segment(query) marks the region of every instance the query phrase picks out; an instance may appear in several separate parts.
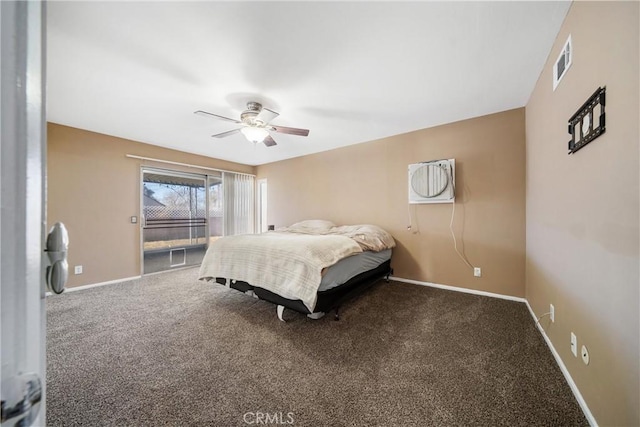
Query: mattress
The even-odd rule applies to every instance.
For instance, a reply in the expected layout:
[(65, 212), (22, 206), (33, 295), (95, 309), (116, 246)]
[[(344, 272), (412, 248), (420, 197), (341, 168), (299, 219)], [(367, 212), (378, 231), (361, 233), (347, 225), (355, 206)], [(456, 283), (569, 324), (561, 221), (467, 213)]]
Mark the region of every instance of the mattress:
[(322, 271), (349, 256), (363, 252), (362, 248), (354, 239), (340, 235), (318, 235), (287, 232), (268, 232), (257, 234), (249, 234), (229, 236), (216, 240), (207, 250), (200, 269), (199, 278), (205, 280), (218, 277), (224, 277), (256, 285), (289, 299), (301, 299), (310, 310), (314, 309), (318, 288), (322, 278)]
[[(306, 220), (280, 230), (265, 233), (228, 236), (217, 240), (208, 248), (200, 268), (199, 279), (221, 281), (231, 287), (244, 292), (252, 291), (259, 298), (271, 300), (282, 300), (288, 302), (278, 305), (285, 305), (299, 301), (306, 307), (303, 311), (314, 312), (320, 294), (333, 294), (344, 288), (344, 293), (350, 292), (353, 286), (373, 280), (369, 275), (381, 276), (389, 274), (391, 250), (395, 245), (395, 241), (389, 233), (377, 226), (369, 224), (341, 226), (322, 220)], [(340, 301), (328, 296), (327, 305), (331, 309), (331, 303)], [(360, 254), (364, 256), (353, 257)]]
[(374, 269), (390, 259), (392, 254), (392, 249), (387, 249), (379, 252), (367, 251), (356, 254), (343, 259), (325, 270), (318, 291), (319, 292), (326, 291), (337, 287), (345, 283), (355, 276), (370, 270)]

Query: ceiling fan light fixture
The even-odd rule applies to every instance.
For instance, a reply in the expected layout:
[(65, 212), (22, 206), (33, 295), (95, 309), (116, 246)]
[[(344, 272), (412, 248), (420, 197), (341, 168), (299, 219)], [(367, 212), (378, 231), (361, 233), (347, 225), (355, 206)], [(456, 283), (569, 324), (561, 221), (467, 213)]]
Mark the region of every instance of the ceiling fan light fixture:
[(263, 128), (253, 127), (245, 127), (241, 129), (241, 133), (251, 142), (258, 143), (262, 142), (269, 134), (267, 130)]
[(261, 104), (256, 102), (247, 102), (247, 109), (241, 113), (239, 120), (207, 112), (202, 110), (194, 111), (198, 115), (236, 123), (242, 125), (243, 127), (212, 135), (215, 138), (223, 138), (241, 132), (249, 142), (258, 143), (262, 143), (267, 147), (272, 147), (278, 145), (272, 137), (269, 131), (285, 134), (305, 137), (309, 135), (309, 130), (282, 126), (274, 126), (270, 124), (272, 120), (279, 116), (279, 113), (267, 108), (263, 108)]

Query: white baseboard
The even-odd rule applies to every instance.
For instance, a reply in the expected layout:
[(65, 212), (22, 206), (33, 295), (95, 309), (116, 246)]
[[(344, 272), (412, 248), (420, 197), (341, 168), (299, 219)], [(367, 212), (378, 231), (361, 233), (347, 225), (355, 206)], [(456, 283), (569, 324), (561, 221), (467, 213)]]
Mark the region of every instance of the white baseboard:
[(477, 290), (433, 283), (401, 278), (392, 276), (389, 279), (391, 280), (418, 285), (432, 287), (446, 290), (479, 295), (508, 300), (520, 302), (526, 302), (525, 298), (518, 297), (507, 295), (500, 294)]
[(544, 330), (537, 321), (537, 318), (526, 298), (517, 297), (470, 289), (452, 286), (401, 278), (391, 276), (390, 280), (418, 285), (432, 287), (447, 290), (510, 300), (525, 303), (536, 325), (555, 359), (568, 384), (580, 406), (587, 420), (592, 427), (598, 427), (597, 422), (588, 407), (578, 388), (551, 341)]
[[(117, 283), (124, 282), (141, 278), (143, 276), (137, 275), (139, 276), (134, 276), (125, 278), (102, 282), (74, 287), (66, 288), (63, 293), (65, 293), (83, 290)], [(46, 296), (51, 296), (54, 294), (50, 292), (46, 292)]]
[(537, 318), (528, 301), (524, 300), (537, 327), (554, 357), (574, 395), (578, 402), (585, 416), (592, 427), (597, 427), (598, 425), (586, 402), (583, 397), (556, 349), (545, 331), (537, 321)]

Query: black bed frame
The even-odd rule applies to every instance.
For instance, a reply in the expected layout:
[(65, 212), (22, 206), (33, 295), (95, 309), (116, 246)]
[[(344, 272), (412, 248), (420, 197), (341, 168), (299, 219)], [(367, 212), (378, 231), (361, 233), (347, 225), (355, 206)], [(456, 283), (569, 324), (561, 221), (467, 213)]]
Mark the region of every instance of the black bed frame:
[[(313, 313), (327, 313), (335, 308), (335, 320), (339, 320), (339, 309), (342, 303), (360, 294), (371, 287), (383, 278), (388, 282), (393, 270), (390, 265), (390, 259), (375, 268), (355, 276), (343, 284), (334, 288), (324, 291), (318, 292), (317, 302)], [(259, 298), (304, 314), (312, 314), (301, 300), (293, 300), (284, 298), (279, 295), (257, 286), (252, 285), (242, 281), (228, 280), (224, 278), (216, 278), (215, 281), (222, 285), (228, 286), (244, 293), (248, 291), (253, 291), (254, 295)]]

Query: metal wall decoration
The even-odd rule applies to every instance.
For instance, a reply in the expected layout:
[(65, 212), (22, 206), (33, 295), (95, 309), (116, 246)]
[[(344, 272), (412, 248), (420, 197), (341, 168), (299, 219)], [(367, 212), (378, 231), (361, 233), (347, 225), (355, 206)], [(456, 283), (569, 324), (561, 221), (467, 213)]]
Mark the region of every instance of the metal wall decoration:
[(606, 129), (605, 124), (605, 103), (606, 87), (600, 87), (593, 94), (578, 110), (568, 121), (568, 131), (571, 135), (571, 139), (568, 144), (568, 154), (574, 153), (604, 133)]

